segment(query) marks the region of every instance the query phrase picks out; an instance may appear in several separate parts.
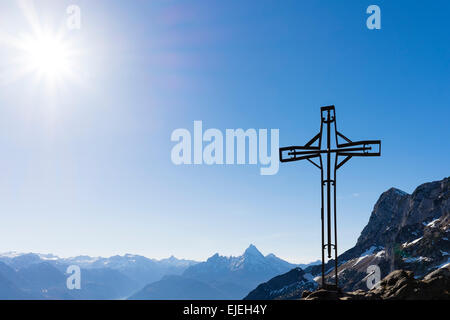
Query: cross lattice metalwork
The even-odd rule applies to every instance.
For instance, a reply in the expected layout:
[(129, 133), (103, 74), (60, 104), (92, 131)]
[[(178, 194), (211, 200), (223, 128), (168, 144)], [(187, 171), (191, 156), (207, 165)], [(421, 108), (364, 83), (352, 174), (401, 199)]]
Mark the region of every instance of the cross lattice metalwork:
[[(321, 107), (321, 123), (319, 133), (303, 146), (297, 146), (283, 147), (279, 149), (280, 162), (287, 162), (303, 160), (307, 160), (321, 170), (321, 217), (322, 239), (322, 288), (338, 290), (338, 265), (337, 242), (336, 198), (336, 172), (340, 168), (349, 160), (353, 157), (376, 156), (381, 156), (381, 140), (352, 141), (337, 130), (335, 110), (334, 106)], [(332, 249), (334, 250), (335, 256), (335, 285), (327, 284), (325, 278), (325, 251), (329, 260), (332, 256)], [(326, 128), (326, 144), (323, 149), (322, 140), (324, 125)], [(326, 210), (327, 243), (325, 243), (325, 224), (324, 215)], [(326, 170), (326, 176), (324, 180), (324, 165), (323, 156), (325, 156)], [(334, 242), (332, 236), (332, 224), (334, 224)], [(332, 146), (332, 140), (335, 140), (335, 146)], [(325, 197), (326, 199), (326, 209), (324, 207)], [(334, 125), (334, 132), (330, 129)], [(334, 163), (331, 162), (334, 156)]]

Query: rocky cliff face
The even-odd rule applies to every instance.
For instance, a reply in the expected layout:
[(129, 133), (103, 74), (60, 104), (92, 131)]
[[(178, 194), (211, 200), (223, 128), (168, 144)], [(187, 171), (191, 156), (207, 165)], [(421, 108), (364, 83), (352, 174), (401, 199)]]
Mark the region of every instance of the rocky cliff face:
[[(415, 271), (416, 277), (420, 278), (439, 266), (449, 262), (450, 243), (449, 239), (450, 225), (450, 177), (445, 179), (420, 185), (411, 195), (397, 189), (392, 188), (383, 193), (375, 205), (367, 226), (363, 230), (355, 246), (339, 256), (339, 272), (340, 282), (343, 289), (349, 291), (358, 289), (367, 290), (367, 266), (374, 265), (380, 267), (382, 277), (397, 269)], [(316, 276), (320, 275), (320, 269), (317, 267), (305, 270)], [(331, 269), (333, 263), (328, 263), (326, 270)], [(327, 277), (332, 280), (334, 275), (330, 273)]]
[[(410, 196), (395, 189), (390, 189), (381, 196), (374, 209), (371, 219), (359, 238), (356, 246), (367, 247), (371, 242), (385, 247), (386, 258), (389, 262), (389, 271), (400, 268), (410, 269), (405, 263), (411, 263), (415, 258), (419, 259), (422, 265), (426, 267), (419, 271), (419, 275), (423, 276), (429, 268), (445, 259), (443, 252), (449, 252), (450, 241), (446, 240), (445, 233), (448, 232), (450, 211), (450, 178), (421, 185)], [(417, 266), (411, 269), (418, 271)]]
[[(345, 291), (363, 290), (367, 291), (368, 267), (373, 266), (379, 267), (382, 279), (394, 270), (400, 269), (414, 272), (416, 278), (422, 278), (434, 270), (436, 270), (450, 262), (450, 177), (443, 180), (422, 184), (411, 195), (393, 187), (382, 194), (375, 205), (368, 223), (361, 233), (355, 246), (340, 255), (338, 259), (339, 265), (338, 269), (340, 287)], [(321, 265), (306, 267), (305, 272), (314, 276), (317, 282), (321, 283)], [(326, 276), (328, 282), (334, 282), (334, 261), (330, 260), (324, 269), (330, 271)]]

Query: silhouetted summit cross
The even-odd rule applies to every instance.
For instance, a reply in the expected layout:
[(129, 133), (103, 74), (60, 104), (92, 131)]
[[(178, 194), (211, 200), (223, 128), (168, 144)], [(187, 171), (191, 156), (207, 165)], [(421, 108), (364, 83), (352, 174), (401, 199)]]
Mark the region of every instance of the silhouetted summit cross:
[[(381, 140), (352, 141), (339, 132), (336, 125), (335, 106), (326, 106), (321, 108), (321, 124), (319, 133), (303, 146), (296, 146), (284, 147), (279, 149), (280, 162), (287, 162), (303, 160), (307, 160), (321, 170), (321, 212), (322, 234), (322, 287), (325, 288), (338, 290), (337, 228), (336, 217), (336, 171), (353, 157), (370, 156), (381, 156)], [(335, 256), (335, 286), (326, 284), (325, 279), (325, 250), (330, 260), (332, 248), (334, 250)], [(325, 245), (324, 222), (324, 188), (326, 185), (326, 206), (327, 242)], [(322, 147), (322, 137), (324, 124), (326, 127), (326, 146)], [(322, 159), (322, 155), (326, 156), (326, 179), (324, 179), (324, 165)], [(334, 244), (332, 237), (332, 223), (334, 223)], [(333, 202), (331, 199), (331, 188), (333, 188)], [(334, 123), (334, 132), (330, 129)], [(336, 146), (331, 146), (334, 139)], [(334, 157), (334, 162), (332, 165), (332, 157)], [(333, 170), (333, 176), (330, 175)], [(334, 214), (332, 218), (332, 210)]]

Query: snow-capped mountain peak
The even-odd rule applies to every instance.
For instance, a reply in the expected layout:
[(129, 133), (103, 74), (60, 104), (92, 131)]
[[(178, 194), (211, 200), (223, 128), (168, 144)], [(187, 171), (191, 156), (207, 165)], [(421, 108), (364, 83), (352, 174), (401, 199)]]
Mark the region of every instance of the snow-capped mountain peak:
[(253, 257), (264, 258), (263, 254), (252, 244), (250, 244), (248, 248), (244, 251), (244, 257)]

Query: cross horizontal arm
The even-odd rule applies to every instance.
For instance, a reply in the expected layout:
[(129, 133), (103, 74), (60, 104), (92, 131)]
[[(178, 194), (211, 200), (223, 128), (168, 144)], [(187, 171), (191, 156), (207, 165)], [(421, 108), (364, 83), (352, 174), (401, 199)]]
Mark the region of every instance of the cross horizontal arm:
[(365, 156), (372, 156), (372, 157), (381, 155), (381, 140), (365, 140), (363, 141), (359, 141), (341, 144), (337, 150), (337, 155), (344, 156), (356, 156), (360, 157)]
[(357, 148), (343, 148), (327, 150), (306, 151), (298, 151), (294, 150), (290, 152), (288, 152), (288, 155), (292, 156), (292, 155), (296, 156), (303, 155), (307, 155), (312, 153), (312, 152), (321, 154), (322, 153), (337, 153), (339, 154), (343, 152), (350, 152), (361, 151), (365, 152), (371, 150), (371, 147), (361, 147)]
[[(371, 146), (367, 146), (365, 143), (362, 147), (346, 148), (330, 149), (330, 150), (298, 151), (294, 149), (289, 149), (285, 151), (289, 151), (288, 156), (297, 156), (308, 155), (314, 153), (320, 153), (318, 154), (327, 153), (336, 153), (339, 155), (345, 155), (351, 153), (356, 156), (378, 156), (380, 151), (376, 151), (371, 153), (369, 152), (374, 148)], [(361, 152), (356, 152), (359, 151)]]
[(320, 150), (313, 150), (300, 152), (296, 152), (294, 148), (289, 147), (285, 148), (280, 148), (279, 152), (280, 158), (280, 162), (287, 162), (296, 161), (315, 158), (320, 157)]
[[(302, 146), (295, 146), (283, 147), (279, 149), (279, 156), (280, 162), (288, 162), (314, 158), (319, 157), (320, 146), (312, 146), (313, 143), (320, 139), (320, 133), (310, 140), (306, 145)], [(295, 154), (298, 152), (300, 154)]]
[[(349, 160), (354, 156), (359, 157), (373, 157), (381, 155), (381, 141), (377, 140), (367, 140), (363, 141), (352, 142), (341, 144), (336, 153), (335, 168), (337, 170), (345, 164)], [(339, 161), (340, 156), (346, 157), (343, 160)]]

